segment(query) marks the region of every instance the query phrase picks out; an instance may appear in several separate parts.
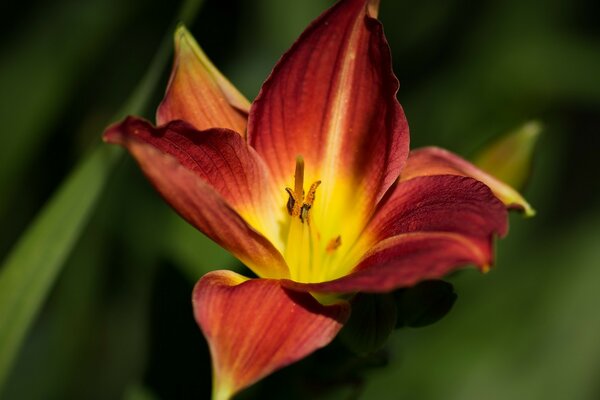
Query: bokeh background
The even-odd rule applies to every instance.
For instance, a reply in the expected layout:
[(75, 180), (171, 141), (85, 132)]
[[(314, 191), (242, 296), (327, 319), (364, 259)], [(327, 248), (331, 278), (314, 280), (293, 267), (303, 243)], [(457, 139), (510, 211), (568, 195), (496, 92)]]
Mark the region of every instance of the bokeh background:
[[(544, 125), (536, 151), (531, 179), (524, 193), (539, 213), (532, 220), (512, 215), (510, 236), (497, 242), (497, 267), (485, 276), (471, 269), (450, 277), (459, 299), (444, 320), (425, 328), (396, 330), (383, 350), (367, 356), (354, 355), (337, 342), (296, 365), (280, 371), (239, 396), (243, 399), (289, 398), (358, 399), (600, 399), (600, 207), (597, 163), (600, 155), (600, 8), (595, 0), (418, 1), (382, 0), (380, 15), (392, 50), (395, 70), (401, 82), (399, 97), (410, 123), (412, 147), (435, 144), (469, 157), (492, 139), (533, 119)], [(201, 275), (212, 269), (238, 267), (237, 262), (179, 219), (157, 196), (130, 159), (122, 156), (99, 192), (93, 211), (43, 299), (0, 392), (1, 399), (149, 399), (208, 398), (210, 394), (210, 362), (206, 345), (191, 316), (191, 287)], [(103, 127), (123, 116), (123, 106), (149, 66), (165, 35), (170, 36), (180, 2), (151, 0), (35, 0), (0, 6), (3, 21), (0, 39), (1, 136), (0, 155), (0, 258), (6, 259), (42, 209), (77, 164), (99, 145)], [(205, 0), (194, 22), (189, 27), (212, 60), (251, 99), (276, 61), (312, 19), (333, 2), (326, 0)], [(168, 77), (168, 64), (148, 94), (144, 115), (151, 119)]]

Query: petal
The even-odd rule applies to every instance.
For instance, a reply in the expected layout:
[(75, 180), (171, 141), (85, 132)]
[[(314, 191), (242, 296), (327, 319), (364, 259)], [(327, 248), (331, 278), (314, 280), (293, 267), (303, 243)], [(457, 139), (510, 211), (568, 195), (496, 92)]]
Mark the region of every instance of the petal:
[(341, 264), (336, 277), (340, 277), (348, 273), (371, 248), (386, 239), (406, 233), (443, 232), (459, 234), (471, 240), (485, 252), (493, 235), (503, 236), (507, 230), (507, 211), (501, 202), (497, 199), (486, 185), (472, 178), (452, 175), (436, 175), (416, 178), (406, 181), (399, 181), (382, 201), (372, 220)]
[(187, 221), (235, 255), (258, 275), (273, 278), (288, 276), (287, 267), (281, 255), (270, 240), (264, 236), (276, 237), (277, 223), (273, 218), (265, 217), (271, 208), (270, 181), (260, 160), (236, 132), (223, 129), (216, 129), (200, 132), (182, 121), (175, 121), (163, 127), (155, 128), (145, 121), (130, 117), (110, 127), (103, 136), (107, 142), (120, 144), (128, 149), (140, 165), (145, 174), (170, 205)]
[(212, 358), (214, 379), (213, 398), (225, 399), (282, 367), (302, 359), (314, 351), (327, 345), (336, 335), (349, 315), (349, 308), (346, 302), (327, 306), (320, 305), (310, 294), (296, 292), (283, 288), (277, 280), (257, 279), (249, 280), (231, 271), (215, 271), (205, 275), (195, 286), (193, 296), (193, 302), (195, 318), (208, 342)]
[(493, 262), (492, 242), (495, 235), (504, 235), (507, 230), (507, 210), (486, 185), (472, 178), (452, 175), (437, 175), (416, 178), (398, 183), (384, 199), (380, 207), (343, 264), (345, 268), (338, 271), (338, 279), (316, 284), (304, 284), (287, 281), (283, 282), (286, 287), (317, 292), (351, 292), (355, 291), (384, 292), (400, 287), (412, 285), (422, 280), (440, 278), (457, 267), (470, 263), (478, 264), (485, 272)]
[[(380, 23), (367, 14), (376, 10), (377, 2), (364, 0), (347, 0), (339, 2), (312, 23), (279, 62), (262, 88), (250, 111), (248, 126), (249, 142), (266, 161), (278, 185), (294, 187), (291, 181), (296, 155), (302, 155), (305, 160), (307, 182), (322, 181), (317, 197), (319, 202), (312, 210), (316, 224), (323, 230), (326, 221), (329, 226), (355, 225), (360, 229), (376, 203), (398, 176), (408, 154), (408, 127), (403, 111), (396, 98), (398, 82), (392, 71), (390, 52)], [(335, 237), (340, 232), (320, 232), (325, 237)], [(353, 238), (343, 237), (349, 242)]]
[(427, 147), (411, 151), (406, 165), (401, 174), (401, 180), (404, 181), (420, 176), (449, 174), (465, 176), (469, 176), (478, 180), (486, 184), (503, 203), (510, 209), (514, 209), (522, 211), (528, 216), (532, 216), (536, 213), (526, 200), (513, 188), (455, 154), (443, 149), (435, 147)]
[(421, 281), (441, 278), (459, 267), (469, 264), (480, 265), (485, 272), (492, 261), (491, 242), (483, 242), (459, 234), (443, 232), (416, 232), (402, 234), (386, 239), (371, 249), (349, 275), (332, 281), (314, 284), (301, 284), (287, 280), (283, 282), (284, 286), (299, 290), (329, 293), (374, 292), (387, 292), (397, 288), (412, 286)]
[(166, 94), (157, 111), (157, 124), (162, 125), (174, 120), (182, 119), (193, 125), (196, 129), (201, 130), (218, 127), (231, 129), (242, 134), (245, 133), (249, 102), (236, 89), (214, 66), (185, 27), (179, 26), (175, 33), (175, 60)]
[(488, 238), (495, 234), (503, 237), (507, 231), (507, 213), (501, 202), (497, 199), (486, 185), (472, 178), (452, 175), (434, 175), (416, 178), (406, 181), (400, 181), (383, 202), (368, 226), (364, 235), (378, 241), (403, 233), (427, 231), (453, 232), (475, 237)]

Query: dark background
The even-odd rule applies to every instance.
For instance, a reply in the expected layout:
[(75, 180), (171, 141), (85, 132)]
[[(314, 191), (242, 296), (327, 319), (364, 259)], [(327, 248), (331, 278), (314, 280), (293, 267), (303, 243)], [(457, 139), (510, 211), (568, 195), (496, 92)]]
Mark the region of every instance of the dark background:
[[(469, 157), (493, 138), (534, 119), (544, 126), (535, 155), (533, 175), (524, 193), (539, 213), (533, 220), (512, 215), (510, 236), (497, 242), (497, 267), (485, 277), (471, 269), (451, 277), (459, 299), (448, 317), (428, 328), (396, 330), (384, 350), (366, 357), (353, 356), (339, 342), (298, 364), (279, 372), (240, 396), (246, 399), (296, 397), (383, 399), (600, 399), (600, 209), (598, 180), (600, 149), (600, 10), (593, 0), (418, 1), (382, 0), (380, 15), (392, 50), (395, 70), (401, 82), (399, 97), (410, 123), (412, 147), (435, 144)], [(0, 398), (7, 399), (145, 399), (208, 398), (210, 391), (210, 362), (205, 343), (192, 318), (190, 296), (193, 283), (208, 270), (234, 268), (237, 262), (179, 219), (152, 190), (129, 157), (119, 165), (28, 336)], [(0, 40), (0, 122), (0, 257), (5, 257), (45, 202), (79, 160), (98, 143), (103, 128), (111, 122), (143, 74), (178, 11), (178, 2), (151, 0), (38, 0), (0, 6), (2, 21)], [(333, 2), (325, 0), (206, 0), (191, 31), (215, 63), (251, 100), (276, 61), (308, 23)], [(168, 67), (145, 117), (152, 118), (168, 75)]]

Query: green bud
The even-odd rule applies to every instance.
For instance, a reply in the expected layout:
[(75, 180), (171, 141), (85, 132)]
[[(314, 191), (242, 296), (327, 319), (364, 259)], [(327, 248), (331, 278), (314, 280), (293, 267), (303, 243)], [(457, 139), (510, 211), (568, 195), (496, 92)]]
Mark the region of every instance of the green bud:
[(542, 128), (541, 124), (536, 121), (532, 121), (526, 123), (517, 129), (504, 135), (483, 149), (474, 159), (474, 164), (498, 179), (506, 183), (517, 190), (521, 190), (526, 184), (531, 172), (532, 166), (532, 160), (536, 143)]

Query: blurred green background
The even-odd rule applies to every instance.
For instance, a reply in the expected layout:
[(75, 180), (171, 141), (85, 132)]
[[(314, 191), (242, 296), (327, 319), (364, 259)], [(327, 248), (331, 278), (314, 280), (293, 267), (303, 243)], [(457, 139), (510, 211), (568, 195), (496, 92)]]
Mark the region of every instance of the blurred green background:
[[(512, 215), (510, 236), (498, 242), (497, 267), (485, 277), (471, 269), (450, 278), (459, 297), (448, 317), (426, 328), (396, 330), (384, 350), (362, 358), (351, 354), (337, 342), (300, 363), (280, 371), (239, 396), (244, 399), (285, 398), (368, 399), (600, 399), (600, 209), (597, 160), (600, 155), (600, 7), (593, 0), (418, 1), (382, 0), (380, 15), (392, 50), (395, 70), (401, 82), (399, 97), (410, 123), (412, 147), (435, 144), (469, 157), (493, 138), (536, 118), (544, 127), (536, 152), (532, 177), (524, 193), (539, 213), (533, 220)], [(0, 391), (1, 399), (153, 399), (208, 398), (210, 391), (210, 362), (206, 345), (192, 318), (190, 299), (193, 283), (208, 270), (235, 267), (237, 262), (179, 219), (158, 197), (129, 158), (116, 156), (117, 167), (106, 161), (107, 184), (98, 186), (89, 220), (76, 233), (76, 244), (47, 282), (49, 291), (40, 295), (41, 305)], [(0, 154), (0, 257), (5, 259), (73, 168), (97, 146), (104, 126), (122, 116), (124, 104), (152, 62), (163, 37), (170, 36), (180, 3), (154, 0), (35, 0), (0, 6), (3, 17), (0, 40), (0, 118), (3, 123)], [(206, 0), (190, 29), (213, 61), (251, 99), (276, 61), (312, 19), (333, 2), (326, 0)], [(156, 85), (151, 85), (142, 114), (151, 119), (168, 77), (168, 63)], [(55, 246), (52, 239), (33, 246), (43, 267), (44, 246)], [(68, 224), (78, 216), (76, 207), (55, 221)], [(74, 191), (69, 198), (76, 205), (80, 195)], [(25, 285), (25, 297), (37, 287)]]

